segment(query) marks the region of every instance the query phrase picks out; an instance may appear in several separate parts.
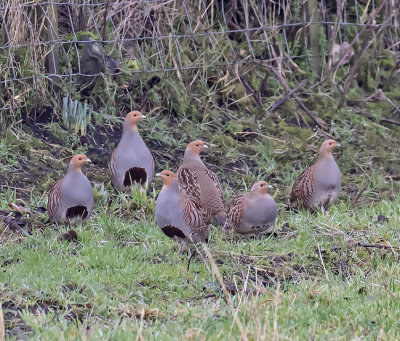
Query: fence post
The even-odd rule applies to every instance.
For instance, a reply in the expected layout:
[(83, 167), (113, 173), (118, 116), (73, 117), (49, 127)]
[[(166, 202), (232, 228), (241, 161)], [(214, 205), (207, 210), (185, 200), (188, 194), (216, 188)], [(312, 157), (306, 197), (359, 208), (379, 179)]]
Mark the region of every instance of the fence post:
[(320, 36), (320, 20), (319, 1), (315, 0), (307, 0), (307, 16), (310, 23), (309, 26), (309, 39), (312, 55), (312, 61), (311, 66), (313, 71), (319, 76), (321, 75), (322, 66), (321, 61), (321, 51), (319, 42)]
[[(54, 0), (50, 0), (48, 6), (48, 14), (46, 26), (47, 26), (47, 37), (50, 42), (50, 46), (51, 48), (49, 53), (47, 57), (47, 69), (50, 74), (57, 75), (59, 74), (59, 55), (60, 57), (59, 48), (59, 44), (54, 41), (58, 41), (58, 11), (57, 6), (54, 2)], [(58, 76), (51, 76), (51, 78), (55, 84), (58, 84), (59, 80)]]

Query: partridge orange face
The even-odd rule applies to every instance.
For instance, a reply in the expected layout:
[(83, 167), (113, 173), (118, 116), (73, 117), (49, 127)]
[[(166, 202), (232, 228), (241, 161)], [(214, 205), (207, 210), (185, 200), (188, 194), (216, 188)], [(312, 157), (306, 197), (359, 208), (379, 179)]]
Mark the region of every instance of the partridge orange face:
[(168, 170), (164, 170), (160, 173), (157, 173), (156, 176), (161, 177), (165, 188), (171, 185), (173, 181), (177, 178), (176, 174)]
[(258, 182), (257, 182), (252, 186), (251, 191), (256, 191), (260, 194), (263, 195), (267, 194), (268, 190), (268, 188), (272, 188), (272, 186), (268, 185), (268, 183), (264, 181), (260, 181)]
[(86, 162), (90, 162), (92, 161), (83, 154), (79, 154), (72, 157), (72, 158), (70, 162), (71, 166), (72, 164), (75, 169), (81, 170), (84, 163)]
[(139, 111), (132, 111), (126, 115), (125, 121), (128, 122), (130, 128), (135, 130), (138, 123), (142, 118), (146, 118), (146, 116), (141, 114)]
[(340, 146), (336, 141), (332, 140), (327, 140), (325, 141), (324, 141), (321, 147), (320, 152), (331, 153), (336, 146)]
[(200, 155), (201, 151), (204, 149), (208, 148), (208, 147), (205, 142), (204, 142), (200, 140), (196, 140), (188, 144), (186, 150), (190, 150), (196, 155)]

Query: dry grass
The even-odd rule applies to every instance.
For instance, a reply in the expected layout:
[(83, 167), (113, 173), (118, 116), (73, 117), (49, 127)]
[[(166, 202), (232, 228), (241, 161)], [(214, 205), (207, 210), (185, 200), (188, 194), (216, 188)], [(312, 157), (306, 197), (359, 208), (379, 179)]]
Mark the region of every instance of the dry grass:
[[(59, 108), (66, 93), (79, 100), (80, 90), (71, 74), (77, 72), (81, 45), (74, 43), (62, 43), (83, 39), (82, 32), (91, 32), (96, 39), (103, 40), (103, 53), (123, 63), (123, 75), (129, 75), (130, 71), (171, 70), (180, 84), (190, 90), (196, 84), (212, 83), (210, 90), (223, 92), (230, 107), (249, 99), (261, 106), (266, 84), (259, 82), (267, 78), (265, 64), (271, 65), (288, 81), (294, 81), (309, 71), (306, 40), (309, 20), (318, 20), (315, 16), (303, 19), (304, 8), (299, 3), (261, 2), (252, 0), (216, 2), (179, 0), (163, 1), (111, 1), (101, 5), (91, 1), (77, 2), (71, 0), (57, 7), (56, 18), (48, 5), (33, 4), (25, 0), (10, 0), (2, 12), (4, 32), (0, 39), (0, 45), (8, 47), (0, 50), (0, 62), (4, 71), (2, 80), (14, 80), (0, 86), (6, 94), (0, 101), (0, 107), (10, 109), (19, 119), (21, 111), (35, 118), (37, 113), (49, 106)], [(355, 4), (345, 4), (346, 10), (339, 16), (334, 15), (336, 8), (329, 3), (323, 12), (335, 21), (333, 32), (326, 36), (320, 47), (322, 55), (326, 55), (330, 44), (341, 39), (350, 41), (355, 35), (352, 26), (340, 26), (341, 22), (354, 21)], [(399, 33), (398, 27), (390, 27), (374, 37), (379, 41), (387, 41), (388, 45), (376, 44), (369, 50), (369, 54), (381, 55), (385, 52), (398, 53), (399, 47), (395, 40)], [(48, 86), (55, 80), (44, 77), (49, 71), (48, 63), (53, 64), (54, 52), (59, 66), (61, 94)], [(396, 21), (396, 10), (389, 3), (382, 3), (381, 14), (375, 18), (378, 23)], [(362, 4), (359, 2), (360, 22), (368, 22), (374, 9), (367, 7), (361, 12)], [(123, 77), (111, 81), (117, 87), (125, 86), (127, 79)], [(129, 83), (138, 83), (138, 75), (132, 74)], [(140, 79), (151, 79), (153, 74), (144, 74)], [(113, 97), (113, 90), (108, 88), (106, 96)], [(49, 45), (49, 35), (56, 41)], [(234, 68), (225, 64), (238, 63)], [(245, 88), (239, 95), (237, 88)], [(326, 31), (330, 33), (330, 28), (325, 24)], [(98, 102), (94, 95), (93, 104)], [(6, 123), (2, 116), (2, 124)]]

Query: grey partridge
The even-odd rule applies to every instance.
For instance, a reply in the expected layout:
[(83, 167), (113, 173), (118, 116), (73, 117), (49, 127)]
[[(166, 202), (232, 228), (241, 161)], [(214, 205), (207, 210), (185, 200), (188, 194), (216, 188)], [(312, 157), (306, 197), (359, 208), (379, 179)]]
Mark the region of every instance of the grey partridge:
[(154, 173), (154, 162), (152, 154), (142, 139), (138, 131), (137, 126), (138, 122), (146, 116), (137, 111), (132, 111), (126, 115), (124, 122), (123, 130), (121, 139), (116, 149), (112, 152), (109, 164), (109, 172), (112, 183), (115, 189), (121, 192), (125, 192), (129, 193), (132, 185), (137, 184), (144, 186), (151, 184)]
[(163, 186), (157, 198), (156, 202), (155, 211), (156, 223), (167, 236), (177, 241), (182, 245), (191, 242), (195, 243), (207, 241), (210, 233), (210, 228), (208, 224), (208, 217), (207, 212), (199, 200), (186, 194), (179, 186), (176, 174), (167, 170), (165, 170), (155, 175), (161, 177), (163, 182)]
[(268, 183), (264, 181), (259, 181), (254, 184), (249, 192), (238, 196), (232, 200), (226, 223), (224, 227), (226, 231), (232, 229), (237, 233), (247, 235), (256, 235), (269, 229), (274, 223), (276, 219), (278, 211), (275, 201), (267, 192), (269, 187)]
[(84, 221), (88, 219), (92, 212), (94, 206), (92, 187), (87, 177), (83, 174), (82, 169), (83, 164), (87, 162), (91, 162), (84, 154), (78, 154), (71, 158), (66, 176), (62, 179), (55, 183), (48, 196), (48, 212), (50, 219), (58, 223), (68, 223), (73, 224), (79, 221), (79, 220)]
[(305, 170), (299, 177), (295, 183), (292, 190), (290, 200), (290, 205), (294, 208), (303, 208), (313, 210), (318, 207), (326, 209), (333, 203), (340, 193), (341, 185), (341, 173), (333, 157), (332, 152), (335, 147), (339, 145), (335, 140), (326, 140), (321, 146), (318, 158), (315, 164)]
[(178, 181), (181, 188), (189, 195), (199, 199), (206, 209), (212, 219), (216, 218), (221, 226), (223, 226), (226, 220), (226, 211), (224, 205), (222, 191), (219, 181), (215, 173), (206, 167), (200, 158), (200, 154), (203, 148), (209, 148), (202, 140), (197, 140), (188, 144), (184, 154), (183, 162), (177, 172)]

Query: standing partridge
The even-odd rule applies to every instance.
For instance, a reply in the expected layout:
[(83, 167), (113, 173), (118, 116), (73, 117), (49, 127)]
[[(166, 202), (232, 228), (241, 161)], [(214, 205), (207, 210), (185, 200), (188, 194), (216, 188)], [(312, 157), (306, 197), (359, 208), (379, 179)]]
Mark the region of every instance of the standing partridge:
[(176, 174), (167, 170), (165, 170), (155, 175), (161, 177), (163, 182), (163, 186), (156, 201), (155, 211), (156, 223), (167, 236), (178, 241), (181, 245), (190, 242), (197, 243), (207, 241), (210, 234), (210, 228), (208, 225), (208, 220), (207, 212), (199, 200), (186, 194), (179, 186)]
[(116, 190), (129, 193), (133, 184), (138, 184), (144, 186), (149, 185), (152, 180), (154, 172), (154, 161), (151, 153), (145, 144), (140, 135), (137, 128), (137, 125), (140, 119), (145, 118), (146, 117), (136, 110), (127, 114), (125, 120), (121, 139), (116, 149), (112, 152), (109, 164), (109, 172), (112, 183)]
[(326, 140), (321, 146), (318, 158), (315, 164), (305, 170), (298, 178), (293, 187), (290, 199), (290, 203), (293, 208), (304, 208), (312, 210), (319, 206), (324, 210), (328, 208), (338, 196), (341, 188), (341, 176), (340, 171), (333, 157), (332, 152), (334, 148), (340, 144), (333, 140)]
[(276, 219), (278, 211), (275, 201), (267, 192), (269, 187), (268, 183), (264, 181), (259, 181), (254, 184), (249, 192), (238, 196), (233, 199), (231, 203), (227, 221), (224, 227), (227, 230), (232, 229), (239, 234), (252, 235), (258, 234), (270, 228), (274, 223)]
[(82, 172), (82, 167), (85, 162), (91, 162), (84, 154), (78, 154), (71, 158), (66, 176), (62, 179), (55, 183), (48, 196), (48, 209), (49, 217), (54, 221), (58, 223), (68, 223), (73, 224), (80, 220), (84, 221), (87, 220), (92, 212), (94, 206), (92, 187), (89, 180)]
[(224, 207), (222, 191), (219, 181), (215, 173), (208, 169), (202, 161), (200, 157), (200, 153), (203, 149), (208, 147), (203, 141), (197, 140), (188, 144), (184, 155), (183, 162), (177, 172), (178, 181), (180, 186), (187, 194), (200, 200), (206, 209), (212, 219), (216, 218), (221, 226), (223, 226), (226, 220), (226, 211)]

